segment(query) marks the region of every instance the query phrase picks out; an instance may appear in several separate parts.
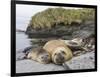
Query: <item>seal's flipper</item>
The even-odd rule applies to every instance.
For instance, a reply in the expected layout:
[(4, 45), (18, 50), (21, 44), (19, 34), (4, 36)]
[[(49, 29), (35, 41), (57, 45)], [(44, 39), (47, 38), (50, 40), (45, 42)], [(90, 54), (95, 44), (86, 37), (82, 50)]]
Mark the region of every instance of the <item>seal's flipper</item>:
[(26, 47), (22, 52), (26, 54), (28, 54), (33, 47), (34, 46), (28, 46), (30, 47)]
[(27, 59), (26, 55), (25, 55), (21, 57), (19, 57), (15, 60), (18, 61), (22, 60)]
[(21, 60), (27, 59), (25, 58), (27, 57), (26, 54), (21, 52), (22, 53), (17, 53), (16, 56), (16, 61)]

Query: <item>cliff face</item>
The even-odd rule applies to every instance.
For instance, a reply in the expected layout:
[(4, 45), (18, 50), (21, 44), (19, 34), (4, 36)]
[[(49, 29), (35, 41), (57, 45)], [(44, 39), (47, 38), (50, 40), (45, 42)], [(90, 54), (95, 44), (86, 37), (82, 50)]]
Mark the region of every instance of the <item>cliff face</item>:
[(27, 26), (26, 34), (27, 34), (31, 37), (61, 37), (66, 39), (70, 37), (70, 38), (79, 37), (84, 37), (94, 33), (94, 26), (95, 28), (94, 22), (95, 24), (94, 20), (95, 16), (93, 15), (95, 15), (95, 11), (92, 9), (71, 9), (55, 8), (50, 8), (44, 11), (40, 12), (33, 16), (30, 22), (28, 28)]

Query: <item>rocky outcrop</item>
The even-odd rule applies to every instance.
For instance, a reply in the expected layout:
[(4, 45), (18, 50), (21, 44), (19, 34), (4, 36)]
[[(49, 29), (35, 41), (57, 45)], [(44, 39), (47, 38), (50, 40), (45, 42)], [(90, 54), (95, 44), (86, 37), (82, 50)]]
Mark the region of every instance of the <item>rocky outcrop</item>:
[(23, 73), (36, 72), (40, 72), (53, 71), (61, 71), (65, 70), (62, 66), (53, 64), (54, 63), (46, 64), (41, 64), (37, 62), (30, 60), (24, 60), (20, 61), (16, 61), (16, 73)]
[(86, 54), (81, 55), (76, 57), (74, 57), (69, 61), (68, 61), (63, 64), (64, 68), (70, 68), (70, 70), (74, 70), (85, 69), (94, 69), (95, 67), (95, 55), (93, 51), (91, 52), (90, 52)]
[(93, 9), (83, 8), (85, 9), (72, 9), (56, 8), (49, 8), (45, 10), (37, 13), (33, 16), (32, 16), (30, 21), (26, 30), (26, 34), (28, 34), (30, 38), (31, 37), (58, 37), (69, 38), (69, 39), (73, 37), (83, 36), (84, 34), (88, 34), (94, 31), (94, 29), (93, 31), (95, 25), (94, 24), (95, 14), (95, 10)]
[(26, 31), (26, 35), (27, 33), (29, 37), (42, 37), (40, 38), (45, 37), (58, 37), (59, 39), (59, 37), (63, 39), (68, 39), (78, 37), (84, 37), (82, 38), (86, 37), (90, 36), (88, 35), (94, 34), (95, 24), (93, 21), (89, 21), (85, 22), (81, 24), (74, 24), (70, 26), (69, 24), (69, 26), (59, 25), (56, 26), (51, 29), (34, 29), (30, 26), (29, 25)]

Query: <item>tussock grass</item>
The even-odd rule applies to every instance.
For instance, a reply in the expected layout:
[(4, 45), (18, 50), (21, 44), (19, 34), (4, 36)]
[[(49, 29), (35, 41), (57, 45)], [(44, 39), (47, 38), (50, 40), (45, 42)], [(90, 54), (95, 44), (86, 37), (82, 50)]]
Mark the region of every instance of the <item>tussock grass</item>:
[(73, 23), (79, 23), (79, 24), (85, 21), (90, 20), (94, 20), (95, 13), (94, 9), (90, 9), (86, 8), (82, 9), (71, 9), (57, 8), (49, 8), (45, 10), (36, 14), (33, 16), (32, 17), (31, 22), (30, 20), (29, 26), (32, 26), (33, 29), (39, 28), (37, 29), (46, 28), (50, 29), (53, 28), (55, 26), (62, 24), (62, 25), (67, 26)]

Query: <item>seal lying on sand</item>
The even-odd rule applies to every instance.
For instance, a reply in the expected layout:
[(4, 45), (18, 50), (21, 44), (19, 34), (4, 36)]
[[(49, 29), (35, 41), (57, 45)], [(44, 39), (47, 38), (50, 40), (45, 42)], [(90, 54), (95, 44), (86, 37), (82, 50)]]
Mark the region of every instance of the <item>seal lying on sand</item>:
[(44, 46), (43, 49), (47, 51), (50, 55), (52, 59), (52, 61), (56, 64), (61, 64), (68, 60), (70, 60), (73, 56), (72, 52), (68, 46), (67, 48), (67, 46), (63, 41), (59, 40), (50, 40), (52, 41), (48, 41)]
[(45, 64), (50, 62), (51, 58), (50, 60), (50, 56), (49, 53), (45, 51), (45, 50), (40, 47), (36, 48), (29, 47), (25, 49), (24, 49), (23, 53), (25, 53), (25, 57), (24, 55), (23, 59), (20, 60), (26, 59), (30, 59), (38, 62), (41, 63)]

